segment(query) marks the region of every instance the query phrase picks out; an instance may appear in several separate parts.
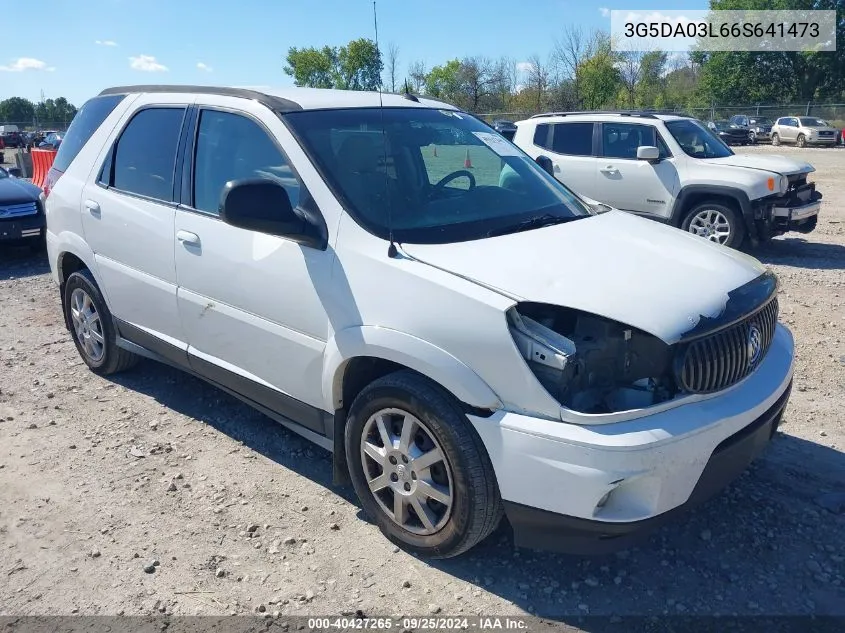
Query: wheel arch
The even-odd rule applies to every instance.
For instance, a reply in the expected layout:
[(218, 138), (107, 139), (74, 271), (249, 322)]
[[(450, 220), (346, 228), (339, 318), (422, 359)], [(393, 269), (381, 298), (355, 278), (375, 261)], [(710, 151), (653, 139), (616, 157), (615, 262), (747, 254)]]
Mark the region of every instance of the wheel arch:
[(749, 219), (752, 215), (752, 206), (747, 194), (743, 190), (733, 187), (718, 185), (691, 185), (683, 188), (676, 199), (671, 216), (671, 224), (676, 227), (680, 227), (687, 213), (696, 205), (706, 200), (715, 200), (729, 204), (739, 212), (743, 218), (748, 229)]
[(322, 385), (325, 409), (334, 412), (333, 445), (333, 477), (335, 484), (349, 484), (349, 472), (345, 454), (344, 437), (348, 409), (355, 397), (369, 384), (388, 373), (409, 369), (432, 381), (458, 400), (465, 409), (477, 415), (490, 415), (493, 410), (501, 407), (501, 401), (489, 386), (471, 369), (446, 351), (412, 335), (395, 330), (370, 326), (360, 326), (347, 329), (335, 334), (328, 342), (324, 358)]
[(355, 369), (358, 363), (372, 364), (376, 373), (383, 372), (384, 368), (411, 369), (440, 385), (461, 402), (475, 409), (488, 410), (499, 408), (503, 405), (497, 395), (472, 369), (446, 351), (418, 337), (393, 329), (371, 326), (356, 326), (337, 333), (327, 342), (322, 379), (323, 397), (330, 410), (342, 409), (352, 403), (346, 400), (355, 396), (349, 390), (350, 368)]
[(66, 327), (70, 329), (65, 309), (65, 284), (68, 278), (73, 273), (85, 269), (91, 273), (106, 301), (108, 301), (103, 286), (99, 279), (94, 264), (93, 252), (89, 249), (72, 243), (66, 243), (59, 248), (56, 258), (56, 280), (59, 286), (63, 312)]

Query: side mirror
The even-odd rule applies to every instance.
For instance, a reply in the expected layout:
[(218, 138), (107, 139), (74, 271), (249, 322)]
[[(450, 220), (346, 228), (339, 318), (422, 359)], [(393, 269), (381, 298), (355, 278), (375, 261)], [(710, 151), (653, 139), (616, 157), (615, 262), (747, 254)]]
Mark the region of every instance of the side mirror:
[(324, 240), (319, 231), (303, 214), (294, 209), (287, 192), (280, 184), (266, 178), (252, 178), (227, 182), (222, 192), (219, 213), (221, 220), (232, 226), (261, 233), (288, 238), (303, 245), (319, 248), (324, 248)]
[(554, 177), (554, 166), (552, 161), (549, 157), (544, 155), (540, 155), (534, 160), (538, 165), (548, 173)]
[(10, 176), (16, 178), (21, 178), (22, 176), (22, 172), (20, 168), (15, 167), (13, 168), (9, 168), (7, 171)]
[(637, 149), (637, 160), (655, 161), (659, 160), (659, 149), (655, 146), (639, 146)]

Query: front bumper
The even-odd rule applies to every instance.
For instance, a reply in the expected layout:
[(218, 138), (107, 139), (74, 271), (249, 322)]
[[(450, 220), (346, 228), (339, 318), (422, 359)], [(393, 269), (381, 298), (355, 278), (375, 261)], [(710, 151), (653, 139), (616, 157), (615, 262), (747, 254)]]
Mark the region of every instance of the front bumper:
[(826, 136), (822, 137), (818, 136), (813, 136), (808, 138), (807, 141), (809, 144), (818, 145), (832, 145), (836, 143), (836, 134), (831, 136)]
[(12, 219), (6, 219), (0, 220), (0, 242), (5, 241), (15, 241), (32, 238), (38, 238), (44, 235), (46, 223), (44, 213), (38, 213), (33, 215), (19, 217)]
[(517, 545), (575, 553), (598, 553), (624, 547), (688, 507), (701, 502), (735, 479), (768, 443), (789, 398), (793, 369), (793, 338), (787, 329), (779, 325), (768, 353), (756, 371), (735, 386), (715, 396), (631, 421), (603, 425), (581, 426), (539, 419), (501, 411), (488, 418), (468, 416), (483, 440), (491, 459)]

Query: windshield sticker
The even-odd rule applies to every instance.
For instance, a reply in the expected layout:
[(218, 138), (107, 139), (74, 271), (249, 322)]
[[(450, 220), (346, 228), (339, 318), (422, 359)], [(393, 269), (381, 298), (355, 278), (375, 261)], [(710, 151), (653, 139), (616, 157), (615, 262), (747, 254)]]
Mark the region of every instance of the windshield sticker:
[(503, 157), (508, 156), (520, 156), (519, 150), (498, 134), (489, 132), (473, 132), (474, 135), (498, 155)]

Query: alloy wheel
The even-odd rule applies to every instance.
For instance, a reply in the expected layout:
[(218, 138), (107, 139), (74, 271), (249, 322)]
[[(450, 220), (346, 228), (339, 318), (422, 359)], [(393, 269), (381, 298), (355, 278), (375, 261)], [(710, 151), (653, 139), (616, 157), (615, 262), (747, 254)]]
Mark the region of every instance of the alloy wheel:
[(85, 353), (93, 363), (97, 363), (103, 359), (105, 352), (105, 336), (100, 316), (89, 294), (83, 288), (75, 288), (71, 296), (71, 317), (76, 337)]
[(454, 491), (452, 472), (444, 451), (433, 434), (420, 419), (406, 411), (394, 408), (386, 408), (378, 411), (369, 418), (363, 428), (360, 446), (362, 464), (367, 484), (381, 510), (395, 523), (412, 533), (425, 536), (436, 533), (448, 522), (453, 507)]
[(731, 226), (729, 220), (722, 212), (715, 209), (703, 209), (694, 215), (689, 225), (689, 232), (705, 238), (709, 240), (723, 245), (730, 239), (731, 233)]

